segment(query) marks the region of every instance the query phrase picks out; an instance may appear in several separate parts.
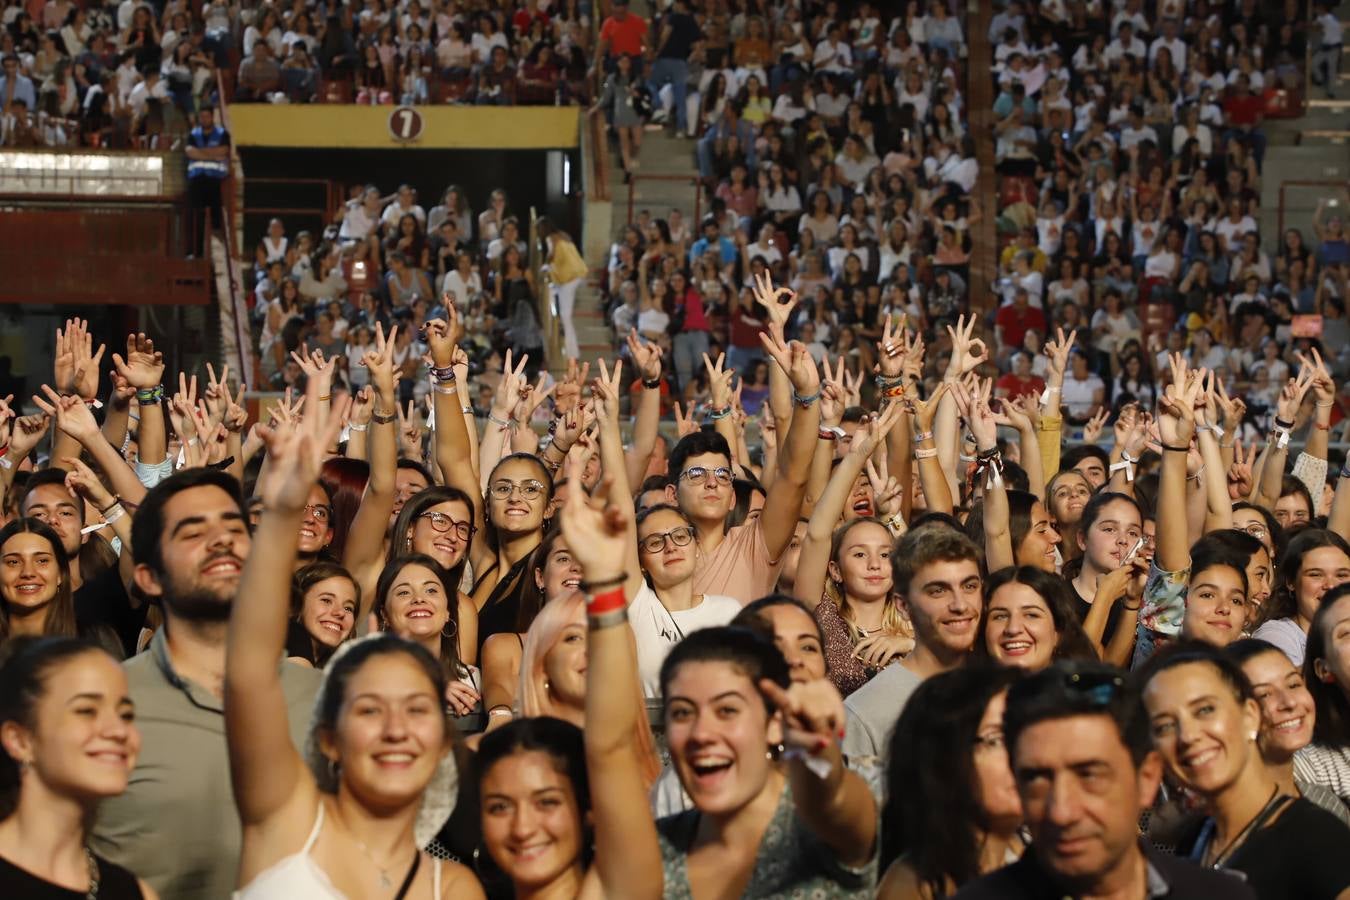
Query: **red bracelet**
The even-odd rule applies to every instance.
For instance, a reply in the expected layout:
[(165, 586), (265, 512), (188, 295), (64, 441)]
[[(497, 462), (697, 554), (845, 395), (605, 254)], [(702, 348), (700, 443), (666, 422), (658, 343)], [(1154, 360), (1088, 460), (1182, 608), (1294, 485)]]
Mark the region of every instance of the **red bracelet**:
[(587, 601), (587, 615), (592, 617), (627, 608), (625, 594), (622, 584), (620, 586), (600, 594), (591, 595)]

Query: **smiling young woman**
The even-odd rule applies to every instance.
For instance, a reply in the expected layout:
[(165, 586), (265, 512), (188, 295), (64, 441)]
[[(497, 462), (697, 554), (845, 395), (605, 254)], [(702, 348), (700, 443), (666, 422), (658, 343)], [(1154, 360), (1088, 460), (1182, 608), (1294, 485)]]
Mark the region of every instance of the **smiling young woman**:
[(0, 895), (11, 897), (94, 896), (112, 900), (156, 898), (155, 892), (129, 872), (86, 850), (86, 826), (93, 821), (100, 800), (124, 792), (141, 745), (126, 676), (115, 660), (99, 648), (68, 636), (12, 640), (0, 672)]
[(1203, 800), (1211, 815), (1181, 843), (1178, 852), (1211, 869), (1230, 868), (1240, 871), (1261, 898), (1339, 898), (1350, 886), (1350, 872), (1342, 863), (1350, 849), (1350, 828), (1311, 802), (1285, 794), (1259, 749), (1262, 711), (1241, 668), (1218, 649), (1197, 641), (1182, 640), (1157, 652), (1138, 674), (1155, 748), (1160, 754), (1171, 778)]
[(974, 651), (974, 656), (988, 659), (1001, 666), (1037, 671), (1062, 658), (1096, 660), (1097, 654), (1074, 611), (1072, 591), (1065, 580), (1036, 566), (1007, 567), (991, 574), (985, 581), (983, 614)]

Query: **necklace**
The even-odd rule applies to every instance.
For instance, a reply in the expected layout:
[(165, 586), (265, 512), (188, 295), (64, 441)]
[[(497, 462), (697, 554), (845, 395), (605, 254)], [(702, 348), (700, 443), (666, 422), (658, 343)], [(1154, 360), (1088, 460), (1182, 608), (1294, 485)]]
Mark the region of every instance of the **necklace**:
[(89, 886), (86, 895), (86, 900), (95, 900), (98, 894), (100, 884), (99, 869), (93, 854), (87, 846), (84, 849), (89, 875)]
[[(1278, 802), (1282, 799), (1278, 783), (1274, 788), (1270, 797), (1263, 807), (1219, 852), (1215, 853), (1208, 864), (1210, 868), (1218, 869), (1228, 860), (1250, 834), (1261, 826), (1275, 812)], [(1209, 856), (1208, 846), (1204, 855)]]
[(378, 872), (380, 885), (383, 890), (390, 890), (394, 884), (389, 874), (387, 865), (381, 865), (369, 848), (367, 844), (358, 837), (349, 829), (345, 829)]
[(884, 629), (885, 625), (880, 625), (872, 629), (860, 628), (859, 630), (863, 635), (868, 636), (874, 635), (880, 632)]

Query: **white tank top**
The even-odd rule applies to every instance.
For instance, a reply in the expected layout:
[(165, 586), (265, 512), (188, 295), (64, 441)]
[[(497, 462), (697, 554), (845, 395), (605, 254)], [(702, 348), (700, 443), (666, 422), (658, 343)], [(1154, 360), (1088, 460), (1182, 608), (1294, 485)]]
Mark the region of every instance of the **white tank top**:
[[(254, 878), (248, 885), (233, 894), (233, 900), (324, 900), (350, 900), (333, 885), (326, 873), (308, 856), (319, 835), (324, 821), (324, 803), (320, 801), (314, 825), (301, 851), (280, 861)], [(439, 900), (441, 893), (441, 860), (433, 860), (432, 900)]]

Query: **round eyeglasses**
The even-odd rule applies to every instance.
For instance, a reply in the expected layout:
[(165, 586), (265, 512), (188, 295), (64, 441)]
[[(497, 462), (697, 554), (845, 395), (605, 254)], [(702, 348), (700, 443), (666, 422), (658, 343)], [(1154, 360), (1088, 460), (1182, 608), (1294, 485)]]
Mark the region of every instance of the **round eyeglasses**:
[(667, 546), (681, 547), (689, 545), (695, 537), (695, 529), (691, 526), (684, 526), (667, 532), (651, 534), (639, 540), (639, 545), (645, 552), (653, 554), (663, 552)]
[(445, 513), (437, 512), (422, 513), (418, 518), (427, 520), (433, 530), (439, 533), (448, 533), (452, 531), (459, 539), (467, 541), (473, 532), (473, 527), (469, 522), (457, 521)]
[(503, 500), (507, 499), (518, 491), (521, 497), (527, 500), (534, 500), (543, 493), (544, 485), (536, 480), (529, 480), (521, 482), (514, 482), (502, 480), (492, 483), (489, 488), (489, 493), (494, 499)]

